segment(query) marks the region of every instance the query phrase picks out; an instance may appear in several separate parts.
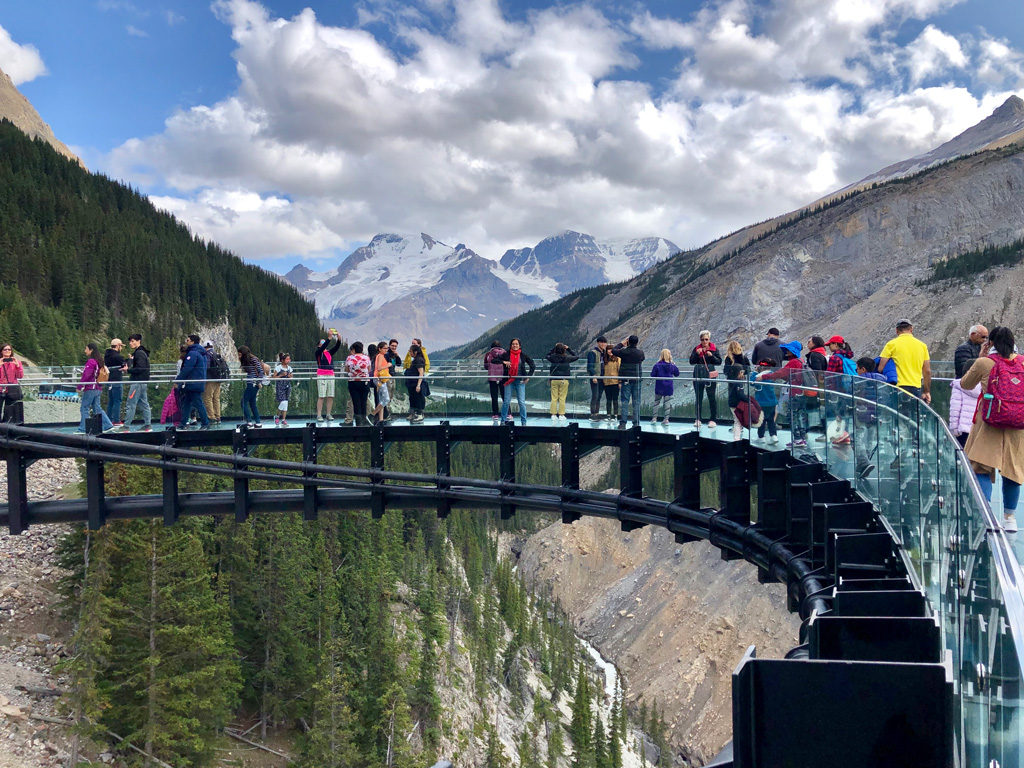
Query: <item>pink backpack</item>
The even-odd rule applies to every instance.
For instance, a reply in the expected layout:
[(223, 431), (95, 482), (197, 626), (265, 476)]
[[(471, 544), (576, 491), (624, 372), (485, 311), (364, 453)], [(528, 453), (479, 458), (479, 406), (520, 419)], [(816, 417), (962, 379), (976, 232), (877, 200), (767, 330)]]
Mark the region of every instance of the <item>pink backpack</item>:
[(1001, 428), (1024, 429), (1024, 368), (1020, 355), (1012, 361), (1008, 361), (998, 355), (992, 355), (994, 366), (989, 375), (987, 390), (979, 402), (979, 406), (983, 421), (992, 426)]

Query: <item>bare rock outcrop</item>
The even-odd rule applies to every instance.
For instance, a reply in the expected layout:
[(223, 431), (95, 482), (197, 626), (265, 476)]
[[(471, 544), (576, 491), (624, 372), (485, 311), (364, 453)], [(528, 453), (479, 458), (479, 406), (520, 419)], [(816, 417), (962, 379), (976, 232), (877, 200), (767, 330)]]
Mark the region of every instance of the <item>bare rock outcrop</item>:
[(59, 153), (77, 162), (84, 167), (82, 162), (67, 146), (57, 139), (51, 128), (41, 117), (33, 106), (16, 87), (8, 75), (0, 69), (0, 118), (8, 119), (30, 137), (40, 139), (48, 143)]
[(760, 585), (753, 567), (741, 561), (722, 562), (718, 550), (705, 542), (677, 545), (669, 532), (651, 526), (627, 534), (620, 531), (617, 521), (588, 518), (569, 526), (557, 523), (531, 536), (523, 550), (519, 566), (526, 579), (551, 592), (576, 623), (577, 630), (618, 667), (628, 683), (628, 700), (657, 702), (665, 717), (678, 764), (702, 765), (716, 754), (731, 737), (731, 673), (748, 645), (756, 645), (760, 656), (778, 657), (797, 644), (799, 620), (786, 612), (784, 589), (779, 585)]

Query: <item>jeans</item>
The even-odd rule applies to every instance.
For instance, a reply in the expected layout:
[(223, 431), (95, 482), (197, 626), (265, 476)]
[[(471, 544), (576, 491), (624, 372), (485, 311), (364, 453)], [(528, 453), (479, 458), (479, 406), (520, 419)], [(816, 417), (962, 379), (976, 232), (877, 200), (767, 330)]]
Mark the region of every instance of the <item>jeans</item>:
[(100, 400), (101, 390), (86, 390), (81, 392), (81, 402), (80, 406), (81, 416), (79, 427), (79, 431), (86, 432), (86, 418), (92, 414), (98, 414), (102, 416), (102, 429), (105, 431), (112, 428), (112, 423), (106, 413), (100, 406)]
[(129, 392), (127, 402), (125, 424), (130, 426), (134, 418), (137, 408), (141, 407), (142, 411), (143, 425), (148, 428), (151, 424), (151, 420), (152, 416), (151, 409), (148, 399), (148, 382), (134, 382), (129, 385)]
[(622, 382), (620, 395), (621, 407), (619, 418), (620, 423), (624, 423), (629, 419), (630, 405), (632, 400), (632, 420), (634, 424), (639, 423), (640, 413), (640, 382), (637, 380), (627, 380)]
[(502, 421), (506, 420), (509, 416), (511, 407), (511, 398), (514, 390), (518, 404), (520, 420), (521, 425), (526, 425), (527, 421), (527, 412), (525, 398), (525, 387), (526, 383), (525, 379), (518, 378), (513, 381), (509, 382), (504, 385), (504, 391), (505, 395), (501, 410), (501, 417)]
[(106, 412), (111, 422), (120, 422), (120, 408), (122, 400), (122, 384), (117, 383), (109, 386), (108, 402)]
[(242, 414), (243, 420), (252, 423), (261, 423), (261, 419), (257, 407), (257, 397), (259, 389), (259, 385), (255, 383), (246, 383), (242, 399)]
[(488, 381), (489, 386), (492, 412), (492, 416), (499, 417), (501, 412), (501, 406), (498, 401), (500, 396), (502, 404), (506, 400), (505, 395), (505, 391), (500, 381)]
[(777, 429), (775, 420), (776, 412), (776, 405), (770, 406), (762, 406), (763, 420), (757, 431), (758, 438), (764, 438), (766, 429), (771, 436), (777, 436)]
[(790, 425), (793, 441), (805, 440), (807, 434), (809, 423), (807, 396), (801, 394), (790, 397)]
[(569, 385), (569, 381), (565, 379), (552, 379), (550, 382), (551, 396), (550, 411), (551, 415), (565, 415), (566, 401)]
[(592, 416), (599, 414), (600, 410), (601, 399), (602, 391), (605, 389), (600, 379), (595, 380), (597, 381), (591, 381), (590, 384), (591, 391), (590, 412)]
[(900, 385), (899, 388), (919, 399), (922, 397), (922, 388), (919, 386)]
[(666, 420), (668, 418), (671, 406), (672, 395), (660, 395), (656, 394), (654, 398), (653, 419), (657, 421), (659, 411), (663, 411), (663, 416)]
[(717, 384), (705, 381), (695, 381), (693, 384), (696, 398), (695, 409), (695, 417), (698, 422), (701, 418), (702, 400), (706, 392), (709, 405), (710, 416), (710, 420), (714, 421), (717, 420), (717, 405), (716, 394)]
[(180, 423), (186, 423), (193, 409), (197, 411), (201, 425), (205, 427), (209, 425), (208, 415), (205, 407), (203, 403), (203, 390), (190, 390), (186, 389), (183, 394), (180, 415)]
[(607, 406), (607, 415), (610, 417), (617, 417), (619, 412), (619, 402), (620, 384), (605, 384), (604, 389)]
[[(1002, 490), (1004, 513), (1005, 515), (1014, 514), (1018, 504), (1021, 489), (1021, 485), (1010, 480), (1004, 476), (1002, 479)], [(993, 486), (992, 479), (988, 473), (976, 473), (977, 480), (987, 500), (991, 501)]]
[(348, 388), (353, 407), (353, 416), (355, 424), (362, 424), (367, 414), (367, 407), (369, 391), (367, 382), (363, 381), (350, 380), (348, 383)]
[(14, 387), (10, 387), (6, 394), (0, 394), (0, 422), (19, 424), (23, 424), (24, 420), (22, 400), (20, 394), (15, 394), (21, 390)]

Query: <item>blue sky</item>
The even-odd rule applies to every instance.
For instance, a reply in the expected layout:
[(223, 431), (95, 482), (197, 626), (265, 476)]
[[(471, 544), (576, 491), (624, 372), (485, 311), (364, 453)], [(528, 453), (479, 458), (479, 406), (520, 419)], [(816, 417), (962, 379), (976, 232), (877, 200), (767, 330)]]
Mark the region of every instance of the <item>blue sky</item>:
[(326, 3), (184, 0), (5, 0), (0, 11), (0, 62), (62, 140), (79, 152), (89, 167), (127, 180), (196, 229), (269, 268), (284, 269), (299, 261), (327, 267), (380, 230), (424, 231), (492, 257), (568, 227), (604, 236), (658, 234), (687, 247), (814, 199), (895, 160), (929, 149), (981, 119), (1011, 93), (1024, 93), (1024, 13), (1008, 14), (1006, 0), (798, 0), (697, 2), (608, 0), (551, 3), (540, 0), (370, 0)]

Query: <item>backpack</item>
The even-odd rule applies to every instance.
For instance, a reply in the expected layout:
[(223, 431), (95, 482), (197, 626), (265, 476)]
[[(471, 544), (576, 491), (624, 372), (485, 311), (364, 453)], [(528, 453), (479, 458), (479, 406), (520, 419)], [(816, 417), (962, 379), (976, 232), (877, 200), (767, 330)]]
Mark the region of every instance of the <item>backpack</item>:
[(105, 365), (99, 365), (96, 376), (96, 382), (101, 383), (108, 382), (110, 373), (108, 367)]
[(994, 366), (988, 377), (987, 392), (978, 401), (983, 421), (993, 427), (1019, 429), (1024, 429), (1024, 367), (1020, 356), (1009, 362), (997, 355), (992, 355)]
[(763, 414), (760, 405), (754, 400), (749, 400), (745, 401), (741, 401), (734, 410), (738, 423), (744, 428), (759, 427), (763, 421)]
[(842, 373), (846, 375), (853, 376), (857, 376), (857, 366), (852, 357), (848, 357), (844, 355), (840, 355), (842, 363)]
[(222, 355), (215, 353), (210, 357), (209, 370), (209, 377), (213, 379), (222, 380), (230, 378), (230, 369)]

